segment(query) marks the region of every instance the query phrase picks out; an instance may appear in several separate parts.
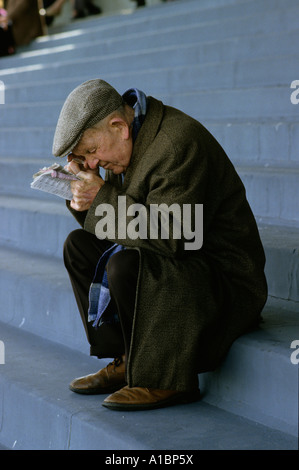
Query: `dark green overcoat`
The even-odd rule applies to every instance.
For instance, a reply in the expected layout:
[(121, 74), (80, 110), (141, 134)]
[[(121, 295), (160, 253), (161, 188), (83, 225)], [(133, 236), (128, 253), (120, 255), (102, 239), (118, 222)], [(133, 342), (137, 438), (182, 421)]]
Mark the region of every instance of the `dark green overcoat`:
[[(96, 215), (97, 207), (105, 203), (112, 205), (115, 211), (116, 223), (115, 237), (110, 237), (111, 241), (140, 250), (140, 265), (133, 328), (127, 371), (129, 385), (162, 389), (185, 390), (198, 387), (198, 373), (215, 369), (220, 363), (235, 339), (257, 324), (267, 296), (267, 287), (264, 272), (265, 258), (255, 219), (247, 201), (244, 186), (224, 151), (214, 138), (200, 123), (178, 110), (164, 105), (159, 101), (150, 97), (147, 115), (134, 145), (132, 157), (122, 185), (119, 184), (119, 178), (109, 172), (106, 182), (87, 213), (72, 212), (85, 229), (94, 234), (101, 217)], [(126, 196), (127, 207), (139, 203), (149, 212), (152, 205), (165, 203), (169, 208), (174, 202), (183, 210), (188, 205), (193, 208), (192, 217), (193, 231), (196, 220), (195, 205), (203, 205), (202, 247), (197, 250), (186, 249), (184, 238), (173, 238), (171, 225), (169, 239), (131, 238), (118, 238), (117, 220), (123, 220), (123, 214), (118, 214), (119, 196)], [(133, 216), (127, 218), (127, 223), (132, 222)]]

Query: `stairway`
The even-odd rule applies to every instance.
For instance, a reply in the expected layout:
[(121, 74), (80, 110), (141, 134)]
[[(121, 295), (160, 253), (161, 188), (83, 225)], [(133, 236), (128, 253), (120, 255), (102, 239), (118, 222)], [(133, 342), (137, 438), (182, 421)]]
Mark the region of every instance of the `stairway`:
[[(291, 342), (299, 339), (299, 106), (291, 103), (291, 81), (298, 79), (299, 6), (297, 0), (180, 0), (141, 8), (129, 14), (103, 15), (52, 28), (48, 36), (39, 38), (14, 56), (0, 59), (0, 79), (5, 85), (5, 104), (0, 104), (0, 299), (0, 340), (6, 349), (0, 360), (0, 446), (9, 449), (101, 449), (105, 450), (202, 449), (271, 449), (282, 450), (298, 448), (298, 365), (291, 362)], [(224, 147), (244, 182), (250, 204), (257, 219), (267, 258), (266, 271), (269, 287), (269, 298), (264, 311), (264, 322), (258, 330), (243, 336), (235, 342), (222, 366), (213, 373), (202, 374), (200, 381), (203, 398), (197, 403), (149, 412), (131, 413), (115, 413), (101, 407), (101, 397), (75, 395), (68, 390), (68, 383), (75, 377), (93, 372), (108, 363), (90, 357), (79, 315), (62, 261), (62, 246), (67, 234), (78, 226), (66, 209), (63, 201), (53, 196), (29, 189), (32, 175), (37, 169), (54, 162), (51, 152), (54, 130), (62, 104), (70, 91), (85, 80), (97, 77), (105, 79), (122, 92), (134, 86), (188, 113), (203, 123)]]

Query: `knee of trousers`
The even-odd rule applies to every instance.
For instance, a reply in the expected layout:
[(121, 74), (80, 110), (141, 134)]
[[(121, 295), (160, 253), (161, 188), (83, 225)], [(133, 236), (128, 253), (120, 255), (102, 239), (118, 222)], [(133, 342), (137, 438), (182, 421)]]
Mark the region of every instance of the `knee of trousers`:
[(70, 253), (71, 252), (76, 251), (78, 247), (82, 247), (82, 243), (84, 238), (84, 233), (87, 233), (82, 229), (77, 229), (71, 232), (70, 232), (66, 239), (64, 243), (63, 250), (64, 255), (66, 255)]
[(72, 266), (74, 262), (80, 263), (82, 266), (89, 263), (86, 256), (86, 251), (90, 246), (91, 238), (90, 240), (91, 234), (85, 231), (84, 229), (78, 228), (71, 232), (67, 237), (64, 243), (63, 250), (63, 255), (64, 263), (67, 269)]
[(137, 250), (129, 249), (127, 250), (121, 251), (112, 256), (109, 260), (106, 268), (107, 272), (108, 284), (110, 288), (114, 287), (123, 289), (127, 285), (131, 286), (137, 283), (137, 280), (139, 268), (139, 254)]

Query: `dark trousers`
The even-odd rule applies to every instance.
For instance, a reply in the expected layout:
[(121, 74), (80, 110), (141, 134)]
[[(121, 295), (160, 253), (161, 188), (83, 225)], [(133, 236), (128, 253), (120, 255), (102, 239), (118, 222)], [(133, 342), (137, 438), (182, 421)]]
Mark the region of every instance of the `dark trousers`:
[(15, 52), (14, 41), (14, 39), (11, 25), (9, 25), (7, 30), (4, 30), (4, 29), (0, 27), (0, 57), (4, 56), (9, 55)]
[(105, 315), (109, 314), (109, 310), (117, 313), (121, 323), (104, 323), (98, 328), (93, 327), (91, 322), (88, 322), (89, 290), (94, 277), (96, 266), (103, 252), (110, 247), (111, 243), (105, 240), (99, 240), (93, 235), (80, 228), (70, 233), (64, 244), (64, 262), (68, 272), (78, 307), (90, 347), (90, 354), (100, 357), (116, 357), (125, 354), (129, 351), (136, 295), (136, 290), (139, 266), (139, 254), (136, 250), (128, 249), (117, 253), (111, 257), (107, 265), (108, 282), (111, 298), (111, 302)]

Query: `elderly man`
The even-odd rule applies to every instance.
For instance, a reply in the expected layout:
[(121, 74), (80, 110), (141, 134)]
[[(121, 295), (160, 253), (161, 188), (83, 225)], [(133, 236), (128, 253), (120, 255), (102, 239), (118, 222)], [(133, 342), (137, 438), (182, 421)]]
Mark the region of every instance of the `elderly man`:
[[(69, 95), (61, 111), (54, 138), (53, 151), (55, 156), (68, 157), (68, 169), (80, 179), (72, 183), (73, 200), (67, 206), (82, 227), (71, 233), (65, 242), (64, 258), (90, 346), (90, 353), (101, 358), (115, 358), (105, 369), (75, 380), (69, 385), (72, 391), (84, 394), (111, 394), (102, 402), (105, 407), (117, 410), (141, 410), (194, 401), (199, 397), (198, 374), (218, 367), (235, 339), (257, 325), (267, 296), (267, 287), (264, 272), (265, 258), (255, 220), (246, 198), (244, 186), (224, 151), (210, 133), (197, 121), (180, 111), (170, 107), (136, 89), (130, 89), (122, 96), (104, 80), (95, 79), (83, 83)], [(100, 176), (99, 167), (105, 169), (105, 180)]]

